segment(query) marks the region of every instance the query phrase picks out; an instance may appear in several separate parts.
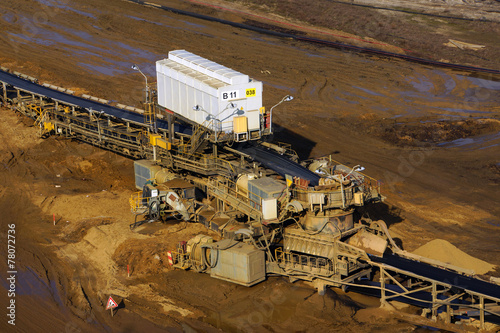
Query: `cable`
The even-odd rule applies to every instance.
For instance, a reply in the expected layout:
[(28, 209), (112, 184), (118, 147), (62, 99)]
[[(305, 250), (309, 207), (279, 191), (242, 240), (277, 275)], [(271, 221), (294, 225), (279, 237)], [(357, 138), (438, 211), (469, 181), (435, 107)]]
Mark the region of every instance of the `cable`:
[(295, 221), (295, 222), (302, 230), (303, 231), (309, 235), (315, 235), (319, 233), (325, 228), (327, 224), (331, 224), (339, 231), (339, 235), (341, 238), (342, 234), (342, 233), (338, 227), (330, 221), (327, 220), (319, 230), (312, 232), (305, 230), (301, 224), (294, 218), (290, 218)]

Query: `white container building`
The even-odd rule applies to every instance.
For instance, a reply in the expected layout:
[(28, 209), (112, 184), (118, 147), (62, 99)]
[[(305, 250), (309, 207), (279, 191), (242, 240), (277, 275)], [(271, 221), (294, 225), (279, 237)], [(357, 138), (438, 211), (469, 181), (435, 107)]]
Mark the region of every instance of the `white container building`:
[(259, 138), (261, 133), (262, 92), (263, 88), (262, 82), (251, 79), (246, 75), (184, 50), (170, 51), (167, 59), (156, 61), (158, 101), (159, 105), (190, 120), (207, 127), (217, 132), (234, 132), (236, 140), (243, 141), (252, 138)]

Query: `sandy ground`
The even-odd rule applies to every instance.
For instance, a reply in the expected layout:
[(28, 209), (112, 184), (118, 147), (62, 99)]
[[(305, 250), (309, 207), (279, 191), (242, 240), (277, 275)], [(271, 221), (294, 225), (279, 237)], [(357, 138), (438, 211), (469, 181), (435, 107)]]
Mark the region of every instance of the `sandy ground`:
[[(405, 249), (412, 251), (435, 238), (445, 240), (466, 253), (495, 265), (500, 265), (500, 186), (499, 77), (474, 75), (397, 61), (362, 56), (262, 35), (120, 1), (49, 1), (3, 0), (1, 6), (0, 63), (4, 66), (38, 77), (42, 81), (130, 105), (140, 106), (143, 78), (129, 67), (136, 62), (154, 82), (154, 61), (165, 57), (170, 50), (185, 49), (240, 71), (264, 82), (264, 103), (268, 108), (290, 93), (296, 99), (275, 109), (274, 119), (279, 126), (275, 138), (293, 144), (303, 158), (333, 154), (333, 158), (349, 165), (363, 164), (368, 174), (382, 181), (386, 203), (367, 210), (372, 219), (385, 219), (393, 236), (400, 239)], [(16, 223), (19, 282), (18, 332), (38, 331), (42, 328), (62, 332), (183, 330), (214, 331), (218, 328), (231, 331), (375, 331), (398, 332), (415, 330), (417, 326), (390, 314), (359, 309), (377, 307), (377, 301), (333, 290), (322, 299), (304, 284), (291, 284), (280, 278), (274, 278), (249, 289), (190, 272), (169, 271), (164, 254), (178, 242), (203, 231), (200, 226), (171, 223), (149, 226), (132, 233), (127, 226), (134, 220), (129, 213), (128, 198), (134, 190), (132, 161), (84, 144), (57, 138), (40, 139), (30, 121), (1, 109), (0, 186), (1, 235), (0, 246), (6, 248), (6, 223)], [(103, 310), (108, 296), (112, 294), (121, 306), (113, 319)], [(207, 9), (179, 1), (159, 1), (164, 4), (206, 13)], [(241, 20), (241, 15), (213, 10), (213, 14), (228, 19)], [(2, 319), (0, 331), (12, 329)], [(0, 267), (3, 282), (6, 269), (3, 260)], [(127, 278), (126, 265), (132, 268), (132, 276)], [(2, 291), (1, 302), (7, 299)]]

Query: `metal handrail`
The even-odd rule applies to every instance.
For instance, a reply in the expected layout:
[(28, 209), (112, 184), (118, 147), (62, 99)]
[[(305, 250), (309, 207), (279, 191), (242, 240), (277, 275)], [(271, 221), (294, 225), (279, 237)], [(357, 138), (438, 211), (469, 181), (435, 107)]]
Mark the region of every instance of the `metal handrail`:
[(303, 272), (305, 267), (310, 271), (313, 271), (313, 269), (319, 270), (326, 269), (328, 275), (334, 274), (334, 267), (330, 260), (324, 258), (320, 258), (313, 256), (302, 254), (298, 254), (287, 251), (285, 251), (281, 248), (276, 248), (275, 253), (276, 261), (285, 265), (289, 264), (295, 269), (299, 269)]
[(139, 212), (139, 210), (146, 210), (149, 205), (151, 198), (152, 197), (144, 197), (142, 196), (143, 192), (142, 191), (138, 191), (138, 192), (133, 193), (129, 199), (129, 203), (131, 208), (131, 212), (141, 214), (145, 212)]
[[(209, 186), (212, 186), (217, 188), (218, 189), (222, 188), (226, 190), (226, 192), (224, 192), (240, 199), (240, 200), (243, 199), (244, 203), (251, 205), (253, 203), (255, 206), (256, 211), (261, 209), (261, 203), (256, 202), (250, 198), (246, 197), (241, 198), (241, 194), (236, 190), (236, 183), (230, 180), (225, 180), (229, 183), (233, 184), (234, 188), (231, 187), (216, 180), (212, 182), (209, 181)], [(255, 196), (256, 196), (262, 200), (260, 196), (255, 194)]]
[[(205, 159), (210, 161), (221, 162), (222, 162), (221, 165), (224, 166), (229, 167), (230, 170), (234, 173), (236, 172), (232, 164), (225, 160), (218, 157), (204, 155), (196, 152), (192, 153), (183, 152), (179, 152), (178, 148), (181, 147), (187, 147), (187, 144), (183, 144), (179, 145), (172, 145), (172, 148), (177, 147), (177, 154), (181, 155), (181, 157), (184, 153), (187, 157), (191, 157), (194, 156), (199, 158), (200, 159)], [(214, 164), (217, 166), (217, 163)]]
[[(379, 192), (380, 192), (380, 181), (377, 180), (361, 172), (357, 171), (357, 173), (361, 174), (365, 179), (363, 181), (368, 183), (366, 184), (373, 187), (375, 185), (372, 183), (375, 183)], [(349, 167), (331, 158), (331, 154), (330, 156), (329, 154), (328, 159), (330, 162), (334, 162), (335, 164), (345, 166), (343, 167), (349, 168)], [(324, 160), (327, 157), (323, 157)], [(368, 182), (365, 180), (368, 179)]]
[[(136, 134), (132, 132), (129, 132), (119, 131), (106, 126), (105, 128), (101, 128), (100, 131), (102, 133), (105, 131), (113, 134), (120, 135), (125, 135), (129, 137), (135, 137), (136, 139), (142, 134)], [(72, 117), (80, 122), (81, 122), (85, 124), (95, 126), (94, 123), (101, 120), (93, 120), (83, 119), (73, 116), (65, 114), (56, 113), (57, 116), (64, 117)], [(67, 113), (64, 109), (62, 112)], [(147, 133), (147, 130), (142, 131), (146, 133)], [(49, 113), (49, 110), (45, 111)], [(104, 133), (108, 136), (109, 134)]]

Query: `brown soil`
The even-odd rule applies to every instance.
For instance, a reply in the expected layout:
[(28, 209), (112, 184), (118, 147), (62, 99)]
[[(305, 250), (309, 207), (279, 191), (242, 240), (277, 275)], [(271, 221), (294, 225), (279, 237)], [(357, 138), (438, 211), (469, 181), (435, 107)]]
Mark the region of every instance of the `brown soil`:
[[(361, 46), (386, 50), (434, 60), (472, 65), (482, 67), (499, 69), (497, 61), (500, 51), (498, 36), (500, 32), (500, 16), (498, 12), (500, 6), (479, 4), (475, 7), (451, 5), (446, 6), (446, 10), (434, 2), (424, 1), (403, 3), (396, 5), (391, 1), (332, 1), (324, 0), (307, 2), (307, 10), (303, 10), (304, 2), (300, 0), (285, 1), (279, 0), (253, 0), (239, 1), (230, 1), (250, 7), (258, 13), (274, 13), (279, 22), (285, 21), (290, 24), (308, 25), (330, 30), (330, 34), (325, 33), (326, 38)], [(461, 41), (484, 45), (483, 49), (475, 51), (446, 46), (450, 39), (457, 39)], [(474, 21), (468, 21), (418, 14), (422, 13), (437, 14), (443, 16), (470, 17), (468, 13), (483, 13)], [(402, 11), (373, 9), (365, 5), (387, 8), (398, 9)], [(480, 20), (486, 16), (497, 22), (484, 22)], [(496, 10), (496, 15), (488, 16)], [(275, 30), (284, 29), (282, 25)]]
[[(117, 0), (79, 0), (58, 7), (25, 0), (3, 0), (1, 8), (0, 65), (37, 77), (42, 81), (130, 105), (140, 106), (144, 78), (128, 68), (135, 62), (154, 82), (154, 61), (163, 58), (171, 50), (183, 48), (264, 81), (264, 103), (268, 108), (290, 93), (296, 99), (273, 110), (277, 124), (276, 139), (293, 143), (302, 158), (333, 154), (333, 158), (349, 165), (363, 164), (368, 174), (383, 181), (387, 202), (367, 211), (374, 220), (385, 219), (394, 235), (411, 251), (435, 238), (446, 240), (472, 256), (499, 266), (500, 187), (498, 128), (500, 93), (494, 76), (478, 78), (462, 73), (391, 60), (363, 56), (267, 36)], [(182, 330), (215, 331), (217, 327), (225, 330), (262, 331), (412, 331), (416, 326), (381, 311), (357, 311), (374, 301), (354, 301), (336, 289), (322, 299), (308, 286), (274, 278), (249, 289), (191, 272), (173, 271), (166, 264), (165, 251), (203, 231), (200, 226), (174, 223), (149, 225), (131, 232), (128, 225), (134, 221), (128, 206), (128, 197), (135, 191), (132, 161), (94, 147), (60, 138), (39, 139), (31, 122), (3, 108), (0, 126), (0, 207), (2, 225), (0, 247), (6, 248), (6, 223), (17, 224), (17, 268), (20, 272), (16, 329), (20, 331), (141, 331)], [(173, 0), (159, 3), (234, 20), (260, 20), (254, 17)], [(296, 2), (289, 2), (290, 10), (268, 15), (303, 25), (308, 20), (292, 10)], [(110, 294), (121, 304), (113, 319), (103, 309)], [(240, 4), (217, 2), (235, 9), (261, 13), (263, 6), (247, 8)], [(324, 30), (337, 29), (357, 34), (346, 27), (325, 25)], [(13, 331), (2, 319), (0, 331)], [(0, 265), (2, 281), (7, 270), (3, 261)], [(132, 276), (128, 278), (125, 266), (130, 265)], [(493, 33), (484, 34), (486, 40), (498, 35)], [(415, 24), (399, 17), (403, 24)], [(263, 11), (282, 10), (278, 6)], [(2, 292), (1, 305), (7, 300)]]

